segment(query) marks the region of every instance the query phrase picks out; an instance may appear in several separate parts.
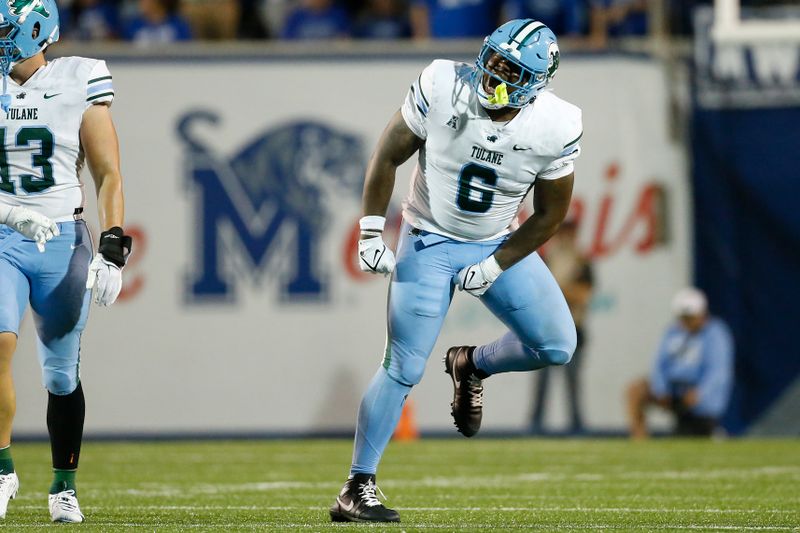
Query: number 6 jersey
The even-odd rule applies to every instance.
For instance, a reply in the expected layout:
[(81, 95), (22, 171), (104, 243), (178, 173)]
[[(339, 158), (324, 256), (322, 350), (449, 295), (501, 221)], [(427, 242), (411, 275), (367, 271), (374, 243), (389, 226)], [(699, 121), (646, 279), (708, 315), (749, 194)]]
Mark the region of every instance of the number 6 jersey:
[(72, 220), (75, 209), (83, 207), (84, 200), (83, 187), (79, 177), (84, 161), (79, 135), (83, 113), (90, 106), (97, 103), (111, 104), (114, 94), (111, 76), (103, 61), (77, 57), (66, 57), (52, 60), (40, 68), (21, 86), (8, 77), (8, 91), (12, 98), (10, 108), (0, 122), (0, 203), (7, 205), (21, 205), (37, 211), (55, 221)]
[(537, 179), (557, 179), (573, 173), (573, 162), (579, 155), (582, 126), (580, 109), (545, 91), (507, 123), (494, 123), (480, 104), (471, 84), (473, 69), (470, 65), (437, 59), (428, 66), (411, 86), (401, 111), (407, 126), (426, 143), (420, 150), (408, 197), (404, 203), (403, 216), (412, 226), (463, 241), (489, 240), (507, 233), (521, 202)]

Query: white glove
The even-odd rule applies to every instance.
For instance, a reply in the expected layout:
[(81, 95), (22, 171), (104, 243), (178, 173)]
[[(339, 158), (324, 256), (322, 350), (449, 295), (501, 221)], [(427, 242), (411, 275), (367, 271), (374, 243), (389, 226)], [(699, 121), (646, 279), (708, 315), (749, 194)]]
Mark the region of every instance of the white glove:
[(481, 296), (488, 291), (492, 284), (500, 275), (503, 271), (494, 256), (492, 255), (479, 263), (466, 267), (459, 272), (456, 283), (458, 289), (469, 293), (477, 297)]
[(370, 237), (361, 239), (358, 244), (359, 264), (360, 269), (365, 272), (376, 273), (380, 273), (387, 275), (393, 272), (396, 263), (394, 255), (392, 251), (384, 242), (382, 238), (382, 233), (386, 218), (378, 216), (364, 216), (359, 222), (362, 235), (366, 235)]
[(94, 300), (97, 305), (105, 306), (109, 306), (115, 302), (122, 288), (122, 268), (108, 261), (98, 252), (90, 264), (86, 286), (87, 289), (94, 289)]
[(5, 206), (0, 206), (0, 223), (7, 225), (20, 233), (27, 238), (35, 241), (40, 252), (45, 252), (45, 243), (60, 234), (57, 224), (45, 216), (37, 212), (22, 206), (16, 206), (9, 208)]

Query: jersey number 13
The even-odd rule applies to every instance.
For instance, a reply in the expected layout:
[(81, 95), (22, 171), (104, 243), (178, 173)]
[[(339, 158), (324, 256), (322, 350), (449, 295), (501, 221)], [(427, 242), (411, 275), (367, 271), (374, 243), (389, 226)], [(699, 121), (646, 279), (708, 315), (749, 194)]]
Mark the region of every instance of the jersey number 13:
[[(22, 189), (28, 193), (38, 193), (54, 185), (53, 168), (50, 159), (53, 155), (54, 139), (50, 130), (44, 127), (23, 127), (18, 130), (16, 137), (16, 146), (20, 148), (28, 147), (33, 142), (39, 142), (39, 150), (31, 153), (32, 166), (41, 168), (42, 172), (41, 177), (30, 174), (23, 174), (18, 177)], [(6, 128), (0, 128), (0, 191), (15, 195), (15, 185), (11, 182), (6, 145)]]

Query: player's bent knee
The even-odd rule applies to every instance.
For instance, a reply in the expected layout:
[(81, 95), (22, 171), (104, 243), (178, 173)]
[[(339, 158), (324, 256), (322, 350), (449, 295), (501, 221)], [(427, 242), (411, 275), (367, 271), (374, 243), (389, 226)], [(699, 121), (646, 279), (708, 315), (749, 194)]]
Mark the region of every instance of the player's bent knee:
[(392, 361), (389, 367), (388, 372), (389, 377), (398, 382), (410, 386), (414, 386), (420, 382), (424, 373), (426, 363), (426, 359), (421, 357), (408, 357), (401, 361)]
[(565, 365), (570, 362), (574, 350), (570, 351), (559, 349), (549, 349), (540, 351), (540, 356), (546, 359), (550, 365), (557, 366)]
[(70, 372), (58, 371), (47, 371), (44, 375), (44, 384), (46, 389), (51, 393), (58, 396), (62, 396), (70, 394), (77, 388), (78, 384), (77, 374), (74, 370)]

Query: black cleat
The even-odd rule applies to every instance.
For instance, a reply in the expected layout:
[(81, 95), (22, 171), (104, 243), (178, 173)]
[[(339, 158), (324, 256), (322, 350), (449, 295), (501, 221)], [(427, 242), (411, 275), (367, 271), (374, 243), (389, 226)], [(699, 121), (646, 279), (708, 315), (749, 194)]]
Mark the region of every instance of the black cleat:
[(469, 355), (474, 346), (459, 346), (449, 348), (444, 359), (446, 373), (451, 376), (454, 387), (454, 396), (451, 405), (451, 413), (458, 431), (467, 437), (472, 437), (479, 431), (482, 418), (483, 394), (482, 380), (475, 374), (476, 370)]
[(355, 474), (353, 478), (347, 480), (330, 511), (330, 515), (333, 522), (401, 522), (398, 512), (383, 505), (376, 496), (377, 485), (375, 483), (375, 475), (365, 474)]

